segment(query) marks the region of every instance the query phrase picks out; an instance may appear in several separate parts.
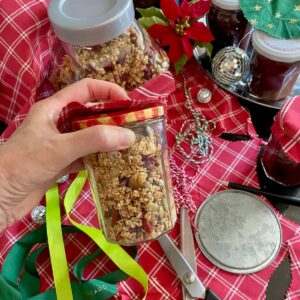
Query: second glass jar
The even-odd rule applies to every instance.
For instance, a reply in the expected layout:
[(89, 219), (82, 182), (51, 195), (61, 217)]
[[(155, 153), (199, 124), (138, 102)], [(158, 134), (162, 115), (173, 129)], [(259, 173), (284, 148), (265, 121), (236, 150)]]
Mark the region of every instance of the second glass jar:
[(296, 40), (284, 40), (272, 37), (265, 33), (259, 30), (255, 30), (252, 37), (253, 51), (250, 67), (252, 78), (250, 84), (250, 89), (253, 94), (265, 102), (270, 102), (282, 100), (290, 95), (296, 82), (300, 72), (300, 39)]
[(66, 54), (63, 58), (58, 58), (58, 64), (53, 66), (50, 79), (56, 91), (78, 80), (86, 77), (103, 80), (115, 83), (129, 91), (134, 89), (159, 74), (165, 71), (169, 68), (169, 61), (165, 52), (157, 46), (144, 29), (140, 27), (134, 18), (134, 11), (132, 0), (116, 0), (115, 5), (111, 5), (111, 0), (100, 1), (92, 0), (94, 5), (86, 6), (82, 1), (79, 5), (74, 5), (73, 0), (52, 0), (50, 4), (48, 12), (51, 23), (55, 33), (60, 40)]
[[(224, 48), (228, 46), (238, 46), (243, 49), (247, 50), (250, 40), (250, 33), (248, 36), (247, 33), (251, 30), (251, 26), (248, 22), (244, 16), (240, 6), (239, 0), (212, 0), (212, 2), (209, 13), (207, 15), (207, 23), (215, 38), (213, 42), (214, 49), (213, 50), (213, 54)], [(241, 45), (238, 44), (241, 42)]]

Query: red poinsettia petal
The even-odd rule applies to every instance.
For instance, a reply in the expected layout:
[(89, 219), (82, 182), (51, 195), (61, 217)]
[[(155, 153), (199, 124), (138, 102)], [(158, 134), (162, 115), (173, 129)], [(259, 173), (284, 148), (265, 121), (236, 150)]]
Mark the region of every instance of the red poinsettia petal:
[(160, 6), (164, 14), (167, 19), (174, 20), (178, 19), (179, 15), (179, 8), (175, 0), (161, 0), (160, 2)]
[(193, 53), (193, 47), (191, 43), (188, 38), (184, 37), (182, 39), (182, 43), (184, 51), (188, 57), (188, 58), (192, 58), (191, 57)]
[(208, 28), (201, 22), (192, 22), (191, 26), (190, 28), (186, 30), (187, 36), (189, 38), (196, 41), (207, 43), (208, 42), (210, 42), (215, 39), (214, 38), (212, 34)]
[(181, 41), (177, 42), (174, 41), (170, 46), (168, 53), (168, 56), (171, 62), (174, 64), (179, 60), (180, 60), (183, 54), (184, 54), (184, 50)]
[(165, 34), (163, 38), (161, 40), (160, 44), (162, 47), (171, 45), (175, 43), (181, 43), (181, 39), (180, 41), (175, 40), (179, 37), (173, 32), (167, 34)]
[(191, 11), (190, 16), (197, 19), (201, 17), (206, 14), (209, 10), (211, 4), (211, 0), (199, 0), (192, 5), (190, 9)]
[(191, 12), (190, 9), (190, 5), (188, 1), (187, 0), (183, 0), (180, 6), (180, 15), (182, 18), (189, 17)]
[(175, 32), (169, 27), (161, 24), (155, 24), (148, 28), (148, 32), (151, 36), (154, 39), (163, 41), (161, 40), (164, 40), (165, 41), (167, 37), (171, 34), (174, 34), (175, 36)]

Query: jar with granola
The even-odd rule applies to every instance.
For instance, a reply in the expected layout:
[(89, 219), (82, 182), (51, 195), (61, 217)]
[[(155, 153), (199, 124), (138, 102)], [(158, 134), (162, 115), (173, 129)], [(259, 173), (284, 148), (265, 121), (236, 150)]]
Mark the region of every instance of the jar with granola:
[(98, 124), (115, 125), (126, 127), (134, 131), (136, 135), (136, 141), (129, 149), (120, 151), (105, 153), (94, 153), (84, 158), (97, 208), (101, 226), (108, 241), (124, 245), (131, 245), (152, 240), (171, 230), (175, 224), (177, 216), (175, 207), (171, 180), (165, 129), (165, 120), (163, 106), (158, 105), (139, 110), (135, 110), (75, 119), (73, 123), (73, 129), (77, 130)]
[(60, 41), (65, 53), (63, 57), (58, 58), (50, 73), (50, 80), (56, 91), (77, 80), (87, 77), (109, 81), (117, 84), (130, 91), (169, 68), (169, 61), (165, 52), (157, 46), (144, 29), (139, 26), (134, 17), (134, 9), (132, 0), (91, 0), (87, 1), (73, 0), (51, 0), (48, 10), (49, 17), (53, 30)]

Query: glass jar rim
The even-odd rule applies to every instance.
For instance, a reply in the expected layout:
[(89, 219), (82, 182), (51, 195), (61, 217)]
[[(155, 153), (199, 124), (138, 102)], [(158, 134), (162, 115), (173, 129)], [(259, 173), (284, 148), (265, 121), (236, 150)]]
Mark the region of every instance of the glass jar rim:
[(164, 106), (160, 104), (156, 104), (148, 107), (143, 108), (139, 108), (120, 111), (109, 113), (95, 115), (79, 118), (73, 119), (72, 126), (74, 130), (78, 130), (89, 127), (97, 125), (126, 126), (130, 124), (148, 120), (155, 119), (159, 117), (164, 116)]

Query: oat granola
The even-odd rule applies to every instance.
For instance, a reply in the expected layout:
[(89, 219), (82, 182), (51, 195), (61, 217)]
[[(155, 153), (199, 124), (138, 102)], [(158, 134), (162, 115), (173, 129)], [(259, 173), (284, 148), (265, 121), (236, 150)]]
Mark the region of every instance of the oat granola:
[(148, 128), (148, 135), (136, 134), (136, 140), (135, 144), (126, 150), (107, 153), (97, 153), (88, 156), (86, 160), (88, 167), (93, 174), (96, 185), (96, 196), (100, 204), (102, 212), (102, 224), (108, 240), (119, 243), (124, 245), (128, 245), (151, 240), (170, 230), (173, 226), (175, 222), (173, 218), (176, 213), (174, 205), (169, 206), (169, 197), (173, 197), (166, 182), (162, 164), (163, 151), (160, 142), (160, 137)]
[(134, 23), (126, 32), (110, 41), (97, 46), (87, 47), (79, 47), (73, 46), (63, 58), (62, 64), (51, 75), (50, 80), (56, 91), (82, 78), (88, 77), (98, 79), (109, 81), (119, 85), (128, 91), (132, 90), (159, 74), (165, 71), (169, 68), (169, 61), (164, 51), (154, 46), (147, 33), (142, 33), (141, 29)]

